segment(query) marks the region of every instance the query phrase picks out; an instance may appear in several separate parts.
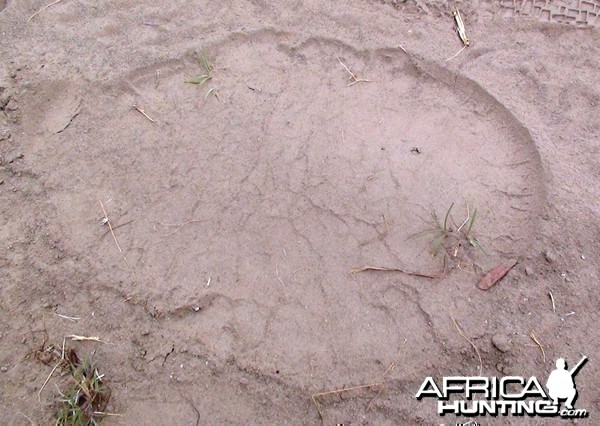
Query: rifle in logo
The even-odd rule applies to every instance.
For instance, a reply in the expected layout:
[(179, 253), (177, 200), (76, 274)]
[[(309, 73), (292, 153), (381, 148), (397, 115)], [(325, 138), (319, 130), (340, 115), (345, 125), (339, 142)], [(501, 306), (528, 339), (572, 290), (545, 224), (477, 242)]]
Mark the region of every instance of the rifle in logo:
[(573, 409), (573, 404), (577, 396), (577, 392), (574, 381), (574, 377), (578, 371), (588, 360), (587, 356), (584, 356), (574, 368), (569, 371), (565, 369), (567, 368), (564, 358), (559, 358), (556, 362), (556, 369), (552, 371), (547, 381), (546, 386), (548, 390), (548, 394), (555, 405), (559, 405), (559, 400), (564, 399), (566, 400), (565, 404), (566, 408), (570, 410)]

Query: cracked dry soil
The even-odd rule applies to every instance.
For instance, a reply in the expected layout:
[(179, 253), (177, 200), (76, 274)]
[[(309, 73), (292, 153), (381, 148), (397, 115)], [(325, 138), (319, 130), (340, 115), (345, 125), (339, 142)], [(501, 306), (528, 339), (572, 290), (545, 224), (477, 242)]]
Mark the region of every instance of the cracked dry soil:
[[(66, 334), (97, 335), (110, 343), (72, 342), (80, 354), (92, 354), (113, 392), (108, 411), (124, 415), (105, 419), (106, 424), (197, 424), (268, 424), (319, 424), (311, 394), (376, 383), (384, 385), (319, 398), (324, 424), (440, 424), (434, 402), (413, 398), (425, 376), (476, 375), (480, 366), (477, 354), (455, 328), (453, 317), (482, 354), (483, 375), (548, 375), (559, 356), (573, 363), (584, 354), (591, 358), (577, 378), (578, 406), (589, 409), (592, 423), (599, 410), (597, 351), (599, 226), (599, 34), (587, 2), (551, 2), (540, 9), (519, 9), (507, 2), (388, 1), (296, 2), (171, 2), (165, 5), (129, 1), (59, 2), (27, 21), (44, 3), (0, 1), (0, 286), (1, 417), (7, 424), (50, 423), (59, 392), (52, 382), (36, 397), (51, 368), (32, 356), (45, 340), (59, 345)], [(472, 231), (486, 252), (448, 240), (439, 255), (431, 258), (429, 239), (408, 237), (430, 227), (430, 213), (442, 217), (453, 202), (450, 226), (455, 230), (476, 207), (478, 217)], [(484, 293), (475, 286), (487, 270), (511, 257), (520, 262), (497, 286)], [(460, 47), (450, 11), (460, 6), (473, 44), (448, 62)], [(445, 268), (444, 277), (435, 280), (394, 272), (350, 272), (365, 265), (395, 267), (434, 274)], [(213, 65), (210, 80), (202, 85), (184, 84), (185, 79), (202, 74), (202, 50)], [(486, 419), (497, 424), (547, 424), (543, 418)], [(102, 221), (104, 205), (119, 246)], [(533, 331), (543, 346), (546, 360), (529, 336)], [(364, 82), (353, 84), (342, 63)]]

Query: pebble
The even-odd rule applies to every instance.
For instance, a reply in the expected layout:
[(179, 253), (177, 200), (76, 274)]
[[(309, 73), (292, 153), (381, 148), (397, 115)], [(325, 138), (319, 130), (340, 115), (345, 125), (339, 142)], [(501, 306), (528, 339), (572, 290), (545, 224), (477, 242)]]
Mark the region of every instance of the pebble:
[(553, 251), (549, 250), (545, 250), (543, 253), (544, 259), (549, 263), (553, 263), (557, 261), (556, 255)]
[(4, 367), (0, 367), (0, 371), (3, 372), (7, 372), (8, 370), (8, 368), (3, 366)]
[(525, 273), (528, 277), (529, 276), (533, 275), (533, 269), (531, 267), (527, 266), (526, 268), (525, 266)]
[(6, 162), (10, 164), (17, 160), (21, 159), (25, 156), (24, 155), (23, 153), (16, 153), (6, 158)]
[(501, 334), (497, 334), (492, 337), (492, 342), (493, 346), (497, 348), (500, 352), (506, 353), (506, 352), (510, 351), (511, 347), (511, 343), (509, 338), (505, 335)]

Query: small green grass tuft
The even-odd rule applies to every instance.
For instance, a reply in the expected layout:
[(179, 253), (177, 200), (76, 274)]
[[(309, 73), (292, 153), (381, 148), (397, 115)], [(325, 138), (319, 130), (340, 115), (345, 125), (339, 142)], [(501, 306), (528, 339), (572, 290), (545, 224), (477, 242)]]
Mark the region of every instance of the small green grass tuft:
[(103, 381), (104, 375), (101, 375), (98, 370), (90, 359), (86, 359), (81, 361), (76, 357), (67, 362), (74, 382), (64, 394), (61, 394), (59, 401), (61, 405), (56, 418), (56, 426), (93, 426), (98, 425), (101, 420), (106, 414), (104, 412), (110, 398), (110, 391)]
[(432, 235), (434, 236), (433, 240), (431, 244), (430, 254), (435, 257), (438, 253), (444, 242), (450, 235), (451, 231), (448, 227), (448, 220), (450, 216), (451, 211), (455, 203), (452, 203), (448, 209), (444, 218), (443, 225), (440, 221), (436, 213), (432, 212), (431, 216), (434, 224), (434, 228), (428, 229), (424, 231), (420, 232), (409, 237), (409, 239), (425, 237), (425, 236)]
[(453, 237), (453, 241), (459, 241), (464, 238), (472, 246), (479, 248), (485, 254), (487, 254), (476, 238), (471, 234), (477, 215), (477, 208), (471, 213), (467, 205), (468, 217), (458, 229), (453, 230), (450, 225), (451, 212), (454, 206), (453, 202), (446, 212), (442, 223), (435, 212), (431, 214), (433, 221), (434, 227), (410, 236), (409, 239), (425, 237), (431, 235), (433, 238), (431, 245), (430, 254), (435, 257), (448, 239)]

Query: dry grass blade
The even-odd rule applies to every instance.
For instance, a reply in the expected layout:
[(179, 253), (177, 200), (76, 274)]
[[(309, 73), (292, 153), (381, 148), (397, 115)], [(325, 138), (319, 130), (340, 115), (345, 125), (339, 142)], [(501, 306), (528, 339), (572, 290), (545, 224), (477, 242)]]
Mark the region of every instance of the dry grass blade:
[(57, 316), (64, 319), (72, 322), (76, 322), (81, 319), (80, 317), (76, 317), (64, 315), (57, 313), (56, 314)]
[[(117, 229), (132, 223), (135, 221), (133, 219), (123, 223), (115, 226), (111, 226), (113, 231), (117, 230)], [(109, 232), (110, 234), (110, 229), (104, 233), (100, 238), (101, 239), (103, 239)], [(112, 225), (112, 223), (110, 224)]]
[(392, 268), (387, 267), (367, 266), (362, 267), (354, 268), (350, 271), (353, 274), (362, 272), (367, 271), (372, 271), (395, 272), (400, 272), (409, 275), (427, 278), (432, 279), (438, 279), (443, 277), (444, 272), (434, 275), (424, 273), (409, 271), (399, 268), (394, 267)]
[(200, 54), (200, 58), (203, 66), (208, 76), (209, 75), (210, 75), (213, 69), (213, 67), (209, 60), (205, 50), (202, 50)]
[(53, 368), (50, 373), (41, 387), (38, 392), (38, 400), (41, 401), (41, 394), (43, 390), (47, 384), (58, 367), (63, 363), (63, 359), (61, 359)]
[(539, 341), (536, 337), (532, 331), (530, 334), (530, 337), (539, 348), (541, 351), (543, 357), (543, 361), (545, 364), (546, 360), (546, 357), (545, 352), (543, 347)]
[(466, 32), (463, 20), (459, 10), (457, 8), (453, 13), (457, 27), (458, 34), (465, 47), (470, 45), (470, 41), (466, 34)]
[(134, 104), (133, 107), (150, 121), (153, 123), (155, 123), (155, 120), (150, 117), (143, 109)]
[(110, 221), (108, 217), (107, 213), (103, 204), (102, 201), (99, 201), (104, 216), (103, 218), (103, 222), (107, 224), (108, 226), (114, 241), (120, 253), (124, 252), (123, 251), (114, 233), (114, 230)]
[(323, 414), (321, 410), (320, 405), (317, 400), (318, 397), (328, 396), (326, 395), (340, 394), (345, 392), (357, 390), (370, 388), (384, 385), (381, 383), (374, 383), (372, 384), (364, 385), (347, 388), (337, 389), (335, 390), (312, 394), (311, 398), (318, 412), (319, 418), (322, 422), (324, 421)]
[(553, 312), (556, 312), (556, 307), (554, 298), (552, 292), (550, 292), (548, 293), (551, 301), (552, 307)]
[(163, 226), (168, 227), (175, 227), (177, 228), (173, 231), (167, 234), (161, 236), (164, 238), (171, 236), (178, 232), (186, 226), (190, 224), (204, 222), (204, 220), (190, 220), (180, 224), (165, 224), (161, 222), (156, 222)]
[(28, 24), (35, 16), (52, 6), (62, 1), (63, 0), (55, 0), (55, 1), (45, 6), (41, 9), (36, 12), (32, 15), (30, 17), (27, 21)]
[(89, 336), (73, 335), (69, 335), (65, 337), (74, 341), (92, 341), (102, 343), (107, 343), (99, 338), (98, 336)]
[(462, 330), (455, 319), (451, 316), (452, 321), (453, 321), (456, 328), (460, 335), (468, 341), (475, 351), (478, 357), (479, 361), (479, 374), (481, 377), (482, 373), (482, 366), (483, 368), (481, 355), (478, 349), (472, 341), (472, 340), (468, 338), (464, 332)]
[(347, 86), (351, 86), (357, 83), (362, 82), (371, 82), (371, 80), (367, 79), (358, 78), (341, 60), (339, 57), (335, 57), (338, 61), (343, 67), (349, 75), (349, 79), (352, 81)]

